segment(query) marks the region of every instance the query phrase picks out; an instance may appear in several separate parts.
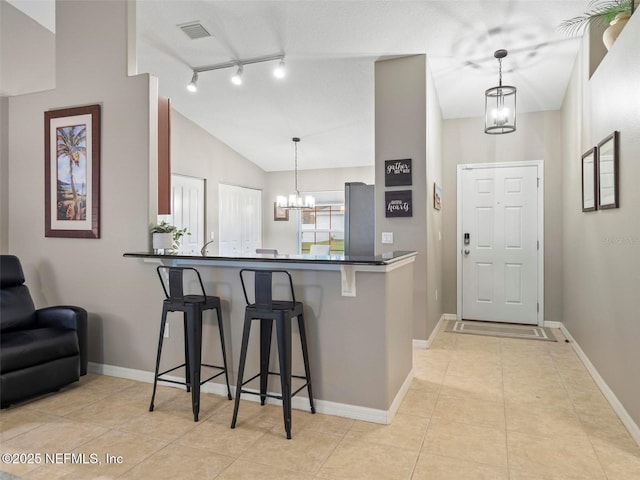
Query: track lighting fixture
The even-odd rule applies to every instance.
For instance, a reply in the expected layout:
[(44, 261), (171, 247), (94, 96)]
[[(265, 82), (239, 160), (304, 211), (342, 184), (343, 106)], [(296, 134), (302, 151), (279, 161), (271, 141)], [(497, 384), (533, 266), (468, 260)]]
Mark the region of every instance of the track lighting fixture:
[(275, 77), (280, 79), (284, 78), (286, 74), (284, 58), (279, 62), (277, 67), (274, 69), (273, 73)]
[(242, 59), (211, 65), (193, 68), (193, 74), (191, 82), (188, 84), (187, 89), (192, 92), (197, 92), (197, 86), (198, 74), (205, 72), (222, 69), (231, 68), (235, 68), (236, 72), (231, 79), (232, 83), (238, 85), (242, 85), (242, 77), (245, 65), (273, 61), (279, 61), (278, 66), (274, 69), (273, 73), (276, 78), (280, 79), (284, 78), (286, 74), (285, 69), (284, 54), (277, 54), (267, 56)]
[(187, 90), (191, 92), (197, 92), (197, 87), (198, 73), (194, 71), (193, 74), (191, 81), (187, 86)]
[(242, 79), (243, 69), (242, 65), (238, 65), (236, 72), (231, 78), (231, 82), (235, 85), (242, 85)]

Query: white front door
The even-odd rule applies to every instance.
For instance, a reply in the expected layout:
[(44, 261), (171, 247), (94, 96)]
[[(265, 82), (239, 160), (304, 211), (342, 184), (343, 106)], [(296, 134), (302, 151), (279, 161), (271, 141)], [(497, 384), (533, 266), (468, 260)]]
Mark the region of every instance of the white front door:
[(538, 312), (539, 306), (538, 289), (539, 263), (538, 212), (538, 165), (510, 166), (501, 166), (482, 167), (462, 166), (460, 182), (461, 242), (460, 258), (462, 274), (461, 291), (462, 303), (459, 317), (465, 319), (528, 324), (540, 324)]
[(177, 253), (199, 253), (205, 238), (205, 180), (200, 178), (171, 174), (171, 214), (158, 216), (160, 220), (164, 220), (180, 229), (186, 228), (190, 235), (183, 235)]

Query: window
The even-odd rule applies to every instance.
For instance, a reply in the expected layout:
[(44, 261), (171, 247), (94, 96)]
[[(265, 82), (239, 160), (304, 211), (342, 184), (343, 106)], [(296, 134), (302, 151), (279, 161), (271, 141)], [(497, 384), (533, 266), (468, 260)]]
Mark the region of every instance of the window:
[(338, 191), (336, 192), (314, 192), (310, 193), (316, 198), (316, 204), (315, 208), (302, 210), (299, 217), (300, 247), (301, 254), (308, 253), (312, 244), (326, 245), (330, 245), (332, 254), (340, 254), (344, 253), (344, 192)]

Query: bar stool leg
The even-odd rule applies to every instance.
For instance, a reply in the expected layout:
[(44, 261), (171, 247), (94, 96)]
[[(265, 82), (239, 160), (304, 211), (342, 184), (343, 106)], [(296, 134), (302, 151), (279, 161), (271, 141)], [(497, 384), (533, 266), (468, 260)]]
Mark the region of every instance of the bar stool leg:
[(278, 346), (278, 352), (280, 371), (284, 424), (287, 439), (291, 439), (291, 319), (280, 316), (276, 321), (276, 331)]
[(187, 314), (187, 332), (189, 356), (189, 368), (191, 379), (192, 408), (194, 417), (194, 421), (198, 421), (200, 402), (201, 349), (202, 333), (202, 312), (198, 304), (193, 304), (189, 306)]
[(161, 359), (161, 355), (163, 343), (164, 334), (168, 310), (163, 304), (163, 309), (161, 323), (159, 338), (155, 370), (153, 390), (149, 408), (150, 413), (154, 410), (154, 401), (156, 392), (159, 369)]
[(313, 400), (311, 377), (308, 350), (306, 336), (306, 332), (303, 313), (298, 316), (298, 323), (301, 342), (307, 387), (310, 404), (311, 413), (314, 414), (315, 410)]
[(184, 335), (184, 340), (185, 362), (185, 375), (186, 391), (189, 392), (191, 391), (191, 379), (190, 358), (189, 354), (188, 333), (188, 314), (185, 310), (183, 313)]
[(261, 405), (265, 405), (268, 382), (268, 375), (271, 345), (273, 319), (260, 319), (260, 394)]
[(235, 394), (234, 410), (232, 419), (231, 428), (235, 429), (241, 394), (247, 352), (251, 325), (252, 320), (246, 311), (245, 316), (242, 341), (241, 346), (240, 358), (237, 375), (237, 384)]
[(228, 394), (228, 400), (232, 399), (229, 382), (228, 375), (227, 357), (226, 353), (225, 344), (225, 340), (221, 312), (221, 308), (218, 306), (216, 309), (218, 325), (221, 343), (221, 348), (222, 352), (223, 360), (224, 371)]

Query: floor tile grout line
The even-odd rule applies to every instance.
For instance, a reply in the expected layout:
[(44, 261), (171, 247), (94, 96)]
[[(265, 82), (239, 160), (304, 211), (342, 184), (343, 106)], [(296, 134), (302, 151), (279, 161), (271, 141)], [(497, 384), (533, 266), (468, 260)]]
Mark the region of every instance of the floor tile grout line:
[[(439, 401), (442, 394), (442, 390), (445, 378), (451, 362), (451, 357), (452, 353), (450, 353), (448, 357), (447, 364), (441, 379), (440, 382), (433, 407), (430, 414), (427, 425), (423, 434), (418, 454), (411, 473), (410, 478), (413, 478), (421, 455), (422, 455), (426, 440), (429, 429), (431, 427), (434, 413), (437, 405)], [(436, 336), (436, 340), (442, 333), (442, 327)], [(456, 339), (457, 338), (453, 337), (455, 347), (456, 343)], [(447, 348), (448, 352), (451, 349)]]
[(500, 354), (501, 376), (502, 376), (503, 410), (505, 430), (505, 449), (506, 453), (507, 473), (507, 478), (510, 479), (512, 475), (510, 458), (509, 451), (509, 433), (507, 415), (507, 402), (506, 397), (504, 375), (504, 360), (503, 341), (499, 345)]
[(166, 444), (165, 446), (161, 448), (146, 456), (137, 463), (130, 468), (123, 472), (115, 478), (121, 478), (139, 465), (140, 465), (150, 458), (152, 456), (169, 447), (170, 445), (171, 444)]
[[(584, 431), (590, 446), (597, 460), (604, 478), (606, 479), (610, 477), (606, 474), (606, 470), (600, 458), (591, 438), (591, 436), (585, 428), (585, 424), (575, 405), (573, 396), (571, 395), (568, 387), (563, 376), (560, 372), (558, 367), (557, 360), (553, 357), (554, 366), (563, 385), (568, 394), (568, 396), (572, 406), (572, 409), (576, 415), (581, 426)], [(575, 355), (575, 350), (571, 349), (574, 353)], [(582, 366), (586, 371), (586, 367)]]

